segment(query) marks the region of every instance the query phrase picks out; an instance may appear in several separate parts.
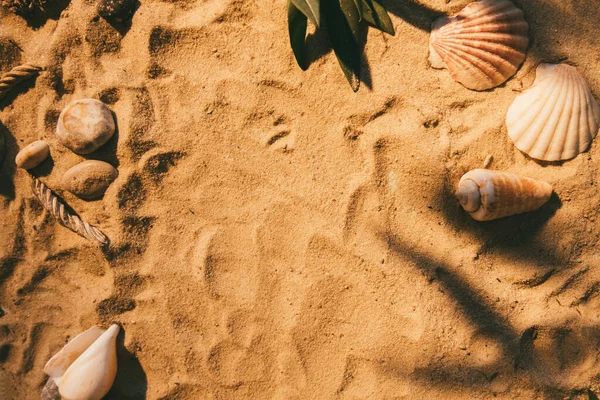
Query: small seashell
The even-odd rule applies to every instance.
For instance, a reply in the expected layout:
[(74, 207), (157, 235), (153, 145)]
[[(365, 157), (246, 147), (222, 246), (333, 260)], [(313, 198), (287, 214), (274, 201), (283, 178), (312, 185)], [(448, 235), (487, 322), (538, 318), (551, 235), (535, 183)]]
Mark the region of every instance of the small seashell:
[(111, 112), (105, 104), (98, 100), (92, 99), (80, 99), (69, 103), (61, 113), (58, 120), (56, 131), (57, 137), (62, 144), (74, 152), (80, 154), (88, 154), (94, 151), (103, 145), (111, 138), (115, 131), (115, 122)]
[(118, 171), (111, 165), (105, 162), (96, 160), (88, 160), (80, 163), (66, 171), (62, 179), (61, 184), (64, 189), (84, 199), (92, 199), (102, 196), (108, 187), (118, 176)]
[(448, 68), (453, 79), (471, 90), (486, 90), (500, 85), (514, 75), (525, 58), (528, 44), (528, 25), (524, 18), (523, 12), (509, 0), (481, 0), (470, 4), (454, 17), (443, 17), (434, 21), (430, 40), (430, 53), (429, 60), (433, 68)]
[(64, 375), (64, 374), (70, 365), (106, 331), (96, 326), (95, 326), (77, 335), (70, 341), (56, 354), (47, 362), (44, 368), (44, 372), (50, 377), (55, 378), (59, 378)]
[(34, 168), (40, 164), (48, 157), (49, 153), (49, 147), (47, 143), (43, 140), (39, 140), (31, 143), (18, 152), (15, 161), (17, 166), (24, 169), (28, 170)]
[(129, 20), (132, 16), (135, 10), (136, 2), (135, 0), (99, 0), (97, 4), (97, 11), (100, 16), (108, 21), (114, 21), (123, 22)]
[(587, 149), (598, 132), (600, 124), (600, 107), (591, 92), (584, 78), (574, 67), (564, 64), (540, 64), (536, 71), (536, 78), (532, 86), (517, 97), (509, 109), (506, 118), (508, 133), (517, 148), (531, 157), (539, 160), (554, 161), (571, 159)]
[(116, 339), (120, 329), (118, 325), (114, 324), (92, 343), (68, 368), (58, 383), (59, 391), (63, 399), (68, 400), (78, 400), (82, 399), (91, 400), (99, 400), (107, 394), (111, 387), (115, 379), (117, 370)]
[(456, 195), (465, 211), (469, 212), (472, 218), (478, 221), (486, 221), (534, 210), (540, 207), (549, 200), (553, 190), (551, 185), (545, 182), (523, 177), (509, 173), (483, 169), (475, 169), (463, 175), (458, 185)]

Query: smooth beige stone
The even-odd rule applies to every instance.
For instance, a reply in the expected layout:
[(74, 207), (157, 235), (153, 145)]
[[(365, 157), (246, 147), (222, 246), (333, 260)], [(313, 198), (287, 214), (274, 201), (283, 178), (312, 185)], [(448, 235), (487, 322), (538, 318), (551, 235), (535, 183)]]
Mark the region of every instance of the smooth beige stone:
[(39, 140), (31, 143), (19, 151), (15, 159), (16, 165), (21, 168), (26, 169), (32, 169), (40, 164), (48, 157), (49, 153), (49, 147), (47, 143), (43, 140)]
[(105, 162), (96, 160), (87, 160), (71, 168), (64, 173), (61, 183), (62, 187), (77, 196), (86, 199), (92, 199), (102, 196), (108, 187), (118, 176), (118, 171), (111, 165)]
[(88, 154), (96, 150), (103, 145), (111, 138), (115, 131), (115, 122), (110, 110), (105, 104), (98, 100), (92, 99), (80, 99), (69, 103), (61, 113), (58, 120), (56, 131), (57, 136), (62, 145), (79, 154)]

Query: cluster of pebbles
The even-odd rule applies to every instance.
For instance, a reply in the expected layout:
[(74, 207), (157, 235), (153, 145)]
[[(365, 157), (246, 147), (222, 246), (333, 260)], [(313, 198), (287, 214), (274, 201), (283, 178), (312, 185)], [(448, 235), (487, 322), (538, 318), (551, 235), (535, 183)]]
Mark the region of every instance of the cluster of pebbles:
[[(105, 104), (98, 100), (92, 99), (79, 99), (68, 104), (60, 114), (56, 129), (56, 136), (61, 144), (77, 154), (83, 155), (90, 154), (105, 144), (113, 135), (115, 131), (115, 123), (112, 113)], [(102, 196), (109, 186), (118, 177), (118, 172), (111, 164), (97, 160), (86, 160), (72, 167), (65, 172), (61, 180), (62, 188), (79, 197), (86, 200), (96, 199)], [(50, 151), (49, 145), (43, 140), (36, 140), (25, 147), (16, 155), (16, 165), (27, 170), (31, 170), (48, 158)]]

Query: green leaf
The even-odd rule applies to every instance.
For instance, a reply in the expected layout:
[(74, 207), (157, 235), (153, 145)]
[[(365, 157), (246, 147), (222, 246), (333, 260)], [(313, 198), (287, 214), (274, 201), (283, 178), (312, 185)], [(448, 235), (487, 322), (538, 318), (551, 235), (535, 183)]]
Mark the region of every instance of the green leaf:
[(361, 22), (363, 18), (362, 15), (362, 0), (353, 0), (355, 4), (356, 8), (358, 12), (359, 19)]
[[(319, 0), (291, 0), (298, 10), (300, 10), (316, 27), (320, 27), (320, 5)], [(332, 0), (325, 0), (330, 1)]]
[(360, 77), (361, 55), (359, 46), (354, 38), (353, 33), (338, 1), (337, 0), (331, 1), (325, 1), (323, 9), (325, 16), (329, 37), (333, 48), (341, 68), (344, 73), (354, 92), (358, 91), (360, 84)]
[(306, 70), (308, 67), (308, 63), (306, 59), (305, 42), (307, 27), (307, 17), (293, 4), (292, 0), (289, 0), (288, 5), (288, 27), (290, 42), (296, 61), (302, 70)]
[(379, 3), (375, 0), (359, 0), (363, 2), (362, 13), (363, 19), (372, 26), (382, 31), (391, 35), (395, 34), (394, 26), (385, 8)]
[[(361, 39), (360, 35), (361, 31), (361, 26), (360, 21), (361, 19), (359, 11), (355, 2), (355, 0), (339, 0), (340, 7), (348, 23), (348, 25), (356, 42), (359, 43)], [(332, 2), (337, 0), (326, 0)]]

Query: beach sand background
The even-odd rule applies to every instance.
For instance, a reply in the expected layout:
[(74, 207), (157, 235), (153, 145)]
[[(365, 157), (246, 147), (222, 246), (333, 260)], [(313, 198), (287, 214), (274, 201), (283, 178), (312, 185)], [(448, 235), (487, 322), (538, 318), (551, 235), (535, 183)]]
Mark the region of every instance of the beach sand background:
[[(600, 98), (600, 1), (518, 0), (530, 25), (530, 48), (524, 66), (504, 85), (488, 92), (473, 92), (452, 81), (447, 71), (428, 67), (429, 26), (436, 16), (458, 12), (469, 0), (386, 1), (396, 30), (394, 38), (370, 28), (364, 53), (361, 90), (353, 94), (323, 34), (310, 35), (312, 64), (305, 73), (296, 65), (288, 42), (286, 1), (220, 0), (142, 0), (129, 27), (113, 26), (97, 16), (93, 0), (60, 0), (46, 17), (28, 20), (0, 10), (0, 72), (28, 61), (47, 68), (35, 81), (29, 81), (0, 102), (0, 132), (6, 141), (6, 155), (0, 169), (0, 382), (5, 398), (37, 399), (44, 384), (43, 364), (71, 338), (93, 325), (120, 324), (117, 378), (108, 399), (241, 399), (587, 398), (600, 391), (600, 240), (599, 143), (573, 160), (559, 164), (537, 163), (519, 152), (508, 138), (503, 118), (514, 97), (532, 84), (538, 63), (565, 61), (577, 67)], [(481, 166), (487, 155), (493, 155), (492, 168), (545, 180), (555, 187), (555, 196), (539, 211), (487, 223), (474, 222), (460, 207), (452, 193), (462, 173)], [(85, 97), (100, 98), (115, 112), (119, 133), (97, 152), (82, 158), (59, 145), (54, 134), (58, 114), (69, 101)], [(112, 241), (105, 251), (57, 224), (32, 195), (30, 174), (15, 167), (14, 158), (19, 149), (39, 138), (49, 142), (52, 158), (33, 171), (88, 221), (102, 229)], [(109, 161), (120, 173), (101, 201), (85, 201), (59, 189), (62, 173), (85, 158)]]

